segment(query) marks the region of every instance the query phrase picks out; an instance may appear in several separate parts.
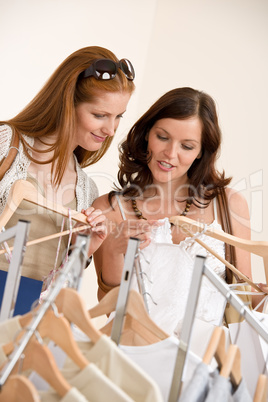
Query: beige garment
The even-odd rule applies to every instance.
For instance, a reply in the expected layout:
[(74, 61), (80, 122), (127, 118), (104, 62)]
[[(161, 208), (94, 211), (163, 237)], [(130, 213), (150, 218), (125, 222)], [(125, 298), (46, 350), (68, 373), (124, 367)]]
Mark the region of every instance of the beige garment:
[[(6, 229), (15, 225), (16, 225), (19, 219), (31, 221), (28, 239), (29, 241), (60, 232), (63, 218), (61, 215), (45, 209), (26, 201), (22, 201), (18, 208), (9, 221), (6, 226)], [(53, 269), (57, 253), (59, 238), (58, 238), (27, 247), (24, 256), (21, 275), (34, 279), (42, 281), (49, 273)], [(62, 236), (60, 248), (57, 264), (57, 268), (61, 265), (68, 243), (68, 236)], [(44, 191), (33, 177), (28, 174), (27, 181), (31, 182), (38, 190), (38, 192), (44, 196)], [(9, 266), (9, 263), (3, 254), (0, 257), (0, 269), (7, 271)], [(76, 209), (76, 198), (71, 203), (67, 204), (66, 208)], [(68, 218), (65, 218), (65, 225), (64, 230), (69, 227)], [(11, 246), (13, 245), (13, 239), (7, 243)]]
[[(68, 382), (84, 396), (88, 401), (95, 402), (109, 401), (110, 402), (135, 402), (131, 398), (108, 378), (104, 375), (102, 371), (91, 362), (86, 368), (82, 370), (77, 374), (69, 379)], [(40, 391), (39, 394), (42, 402), (48, 401), (53, 402), (64, 401), (53, 391)]]
[(62, 399), (57, 393), (53, 392), (39, 392), (39, 394), (41, 402), (87, 402), (89, 401), (80, 391), (73, 387), (68, 392)]
[(17, 336), (22, 329), (22, 328), (19, 321), (20, 316), (16, 316), (2, 322), (0, 322), (0, 367), (7, 361), (7, 357), (4, 352), (2, 346), (10, 342), (15, 340), (15, 336)]
[[(136, 402), (164, 402), (158, 386), (150, 376), (124, 354), (112, 340), (105, 335), (103, 335), (98, 342), (94, 344), (91, 342), (77, 342), (82, 352), (88, 360), (93, 363), (110, 379)], [(62, 371), (61, 369), (63, 375), (69, 382), (79, 371), (72, 361), (68, 357)]]

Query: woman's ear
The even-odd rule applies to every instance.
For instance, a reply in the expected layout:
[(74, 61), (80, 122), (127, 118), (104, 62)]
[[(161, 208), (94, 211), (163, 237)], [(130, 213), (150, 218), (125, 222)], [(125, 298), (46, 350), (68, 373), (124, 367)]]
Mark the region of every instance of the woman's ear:
[(148, 143), (149, 134), (148, 130), (145, 136), (145, 139)]

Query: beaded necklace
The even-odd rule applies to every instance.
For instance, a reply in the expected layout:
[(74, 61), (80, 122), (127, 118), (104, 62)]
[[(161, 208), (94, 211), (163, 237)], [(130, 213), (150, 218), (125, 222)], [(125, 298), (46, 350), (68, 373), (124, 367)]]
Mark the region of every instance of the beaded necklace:
[[(135, 199), (132, 199), (132, 207), (135, 214), (138, 218), (138, 219), (142, 219), (146, 220), (148, 219), (144, 217), (142, 213), (137, 206), (136, 201)], [(186, 216), (189, 211), (190, 207), (191, 207), (192, 201), (191, 199), (187, 199), (186, 202), (186, 206), (184, 210), (180, 215), (181, 216)]]

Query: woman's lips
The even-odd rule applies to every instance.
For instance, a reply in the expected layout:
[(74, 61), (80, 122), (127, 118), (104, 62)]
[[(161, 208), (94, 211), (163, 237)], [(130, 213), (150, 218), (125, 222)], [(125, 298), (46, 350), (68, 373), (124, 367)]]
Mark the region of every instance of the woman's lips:
[(91, 134), (97, 142), (104, 142), (106, 138), (106, 135), (105, 137), (99, 136), (95, 135), (97, 134), (92, 133)]
[(168, 171), (172, 170), (174, 167), (173, 165), (167, 162), (163, 161), (157, 161), (158, 165), (159, 166), (161, 170)]

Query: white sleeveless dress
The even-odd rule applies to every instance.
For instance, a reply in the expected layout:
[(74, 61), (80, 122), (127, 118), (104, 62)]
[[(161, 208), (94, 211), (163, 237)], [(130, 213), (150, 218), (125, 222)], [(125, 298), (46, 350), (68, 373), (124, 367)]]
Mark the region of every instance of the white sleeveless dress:
[[(187, 238), (179, 244), (172, 244), (171, 227), (168, 217), (161, 220), (165, 224), (156, 228), (152, 233), (152, 240), (149, 246), (140, 251), (140, 257), (141, 271), (144, 273), (143, 278), (149, 312), (150, 317), (155, 321), (157, 325), (170, 334), (174, 333), (179, 336), (184, 317), (184, 314), (189, 293), (194, 263), (196, 255), (206, 255), (206, 264), (224, 280), (225, 278), (225, 266), (216, 258), (207, 252), (201, 245), (191, 238)], [(214, 325), (221, 325), (223, 317), (226, 300), (222, 295), (206, 277), (203, 277), (196, 314), (196, 318)], [(201, 234), (197, 237), (204, 242), (222, 257), (225, 258), (225, 246), (223, 242), (205, 235)], [(208, 227), (212, 229), (222, 230), (221, 226), (217, 221), (217, 216), (216, 199), (214, 199), (214, 221)], [(137, 281), (134, 276), (132, 283), (132, 287), (138, 290)], [(120, 205), (121, 214), (123, 213), (122, 205)]]

